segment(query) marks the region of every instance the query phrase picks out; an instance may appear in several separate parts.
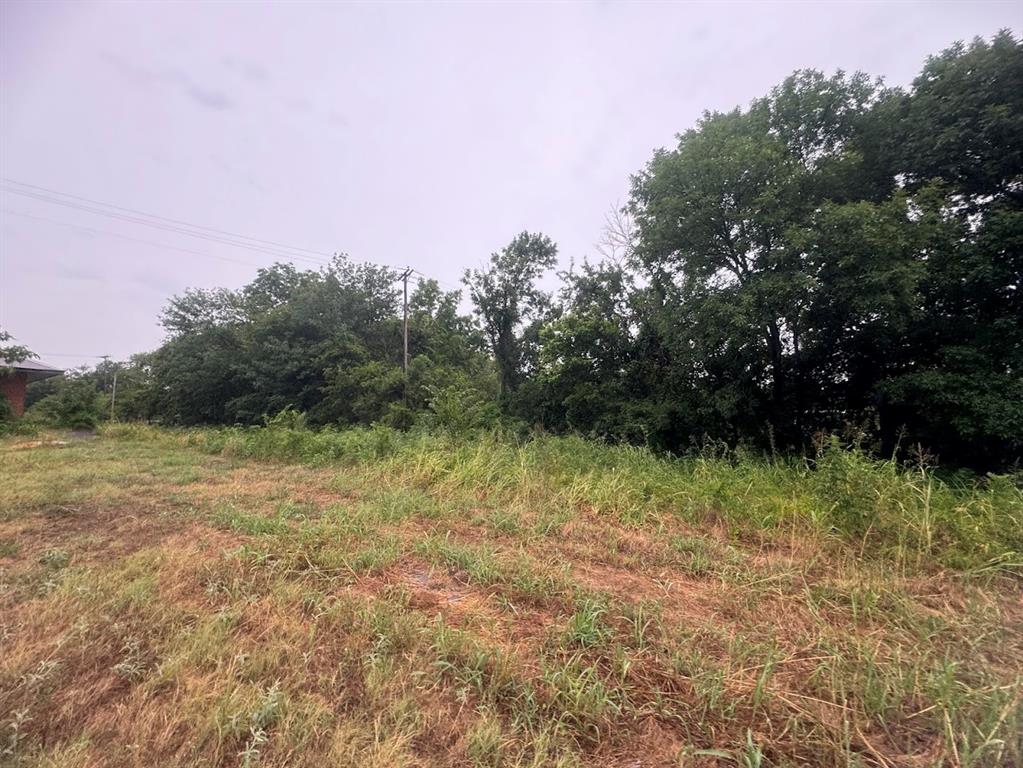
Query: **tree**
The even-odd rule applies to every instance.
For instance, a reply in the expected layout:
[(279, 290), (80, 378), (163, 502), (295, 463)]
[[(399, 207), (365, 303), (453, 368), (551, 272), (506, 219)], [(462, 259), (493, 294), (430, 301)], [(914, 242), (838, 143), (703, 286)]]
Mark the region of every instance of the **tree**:
[(968, 47), (960, 42), (939, 54), (929, 58), (902, 105), (901, 124), (905, 127), (899, 139), (900, 168), (910, 188), (917, 189), (938, 178), (946, 182), (962, 200), (972, 206), (994, 206), (1008, 198), (1017, 206), (1023, 201), (1023, 91), (1023, 45), (1007, 30), (1002, 30), (989, 42), (977, 37)]
[[(0, 364), (4, 363), (17, 363), (36, 356), (24, 345), (8, 343), (13, 341), (13, 336), (2, 328), (0, 328)], [(0, 374), (4, 370), (0, 368)]]
[(929, 59), (904, 101), (895, 171), (902, 180), (925, 236), (921, 252), (925, 267), (919, 290), (919, 310), (906, 333), (904, 365), (877, 385), (890, 428), (905, 427), (909, 437), (946, 459), (981, 467), (1008, 465), (1023, 454), (1023, 236), (1023, 91), (1018, 87), (1023, 74), (1023, 44), (1005, 30), (988, 42), (977, 38), (968, 46), (960, 43)]
[(561, 294), (559, 316), (540, 330), (541, 341), (537, 379), (539, 387), (532, 417), (551, 429), (568, 429), (601, 437), (620, 437), (628, 431), (629, 379), (633, 362), (633, 335), (634, 313), (629, 297), (634, 289), (631, 277), (621, 265), (611, 262), (592, 265), (584, 261), (578, 271), (574, 268), (559, 274), (564, 284)]
[[(784, 413), (789, 381), (784, 351), (797, 331), (794, 314), (800, 284), (798, 259), (793, 259), (784, 236), (789, 226), (805, 217), (809, 202), (803, 194), (805, 170), (787, 150), (783, 139), (772, 134), (762, 112), (736, 112), (704, 116), (697, 128), (680, 135), (677, 150), (657, 153), (645, 171), (635, 177), (630, 208), (641, 235), (635, 256), (662, 300), (663, 312), (678, 315), (677, 303), (683, 298), (695, 308), (694, 322), (706, 329), (711, 321), (719, 331), (718, 345), (735, 345), (754, 354), (746, 378), (771, 405), (771, 420), (776, 432), (788, 431)], [(763, 384), (770, 389), (760, 393)]]
[(661, 150), (634, 180), (629, 209), (639, 232), (632, 254), (647, 284), (648, 308), (636, 339), (654, 362), (639, 365), (659, 407), (675, 424), (677, 437), (700, 426), (739, 439), (767, 439), (757, 424), (766, 418), (781, 444), (804, 445), (812, 430), (839, 430), (844, 424), (873, 420), (885, 451), (893, 449), (900, 433), (955, 461), (974, 461), (983, 466), (1008, 462), (1022, 450), (1023, 291), (1023, 90), (1023, 47), (1006, 31), (991, 40), (956, 46), (929, 60), (909, 91), (888, 89), (864, 76), (799, 71), (745, 111), (707, 115), (669, 151)]
[(497, 366), (500, 398), (506, 402), (515, 393), (528, 367), (529, 352), (535, 349), (539, 325), (550, 305), (550, 295), (536, 287), (536, 280), (556, 264), (557, 247), (551, 239), (540, 233), (522, 232), (502, 250), (491, 255), (489, 267), (466, 271), (462, 281), (467, 287)]
[(479, 333), (469, 318), (458, 314), (458, 293), (443, 293), (434, 281), (423, 281), (411, 296), (410, 343), (415, 356), (410, 367), (407, 403), (403, 390), (401, 325), (395, 272), (385, 267), (355, 263), (339, 255), (325, 269), (302, 271), (283, 263), (259, 270), (252, 282), (237, 291), (191, 291), (172, 299), (163, 317), (170, 338), (144, 362), (136, 377), (145, 382), (147, 395), (134, 400), (154, 418), (178, 424), (219, 423), (257, 424), (286, 408), (304, 412), (310, 426), (364, 424), (379, 421), (407, 427), (417, 415), (428, 412), (431, 388), (451, 379), (478, 382), (481, 393), (491, 391), (483, 382), (490, 378)]

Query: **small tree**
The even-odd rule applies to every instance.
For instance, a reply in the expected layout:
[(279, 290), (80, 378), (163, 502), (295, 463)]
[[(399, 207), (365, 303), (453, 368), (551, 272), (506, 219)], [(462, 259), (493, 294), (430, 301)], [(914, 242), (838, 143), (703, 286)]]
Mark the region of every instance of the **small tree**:
[(2, 363), (17, 363), (35, 356), (28, 348), (22, 345), (7, 343), (13, 340), (12, 335), (0, 327), (0, 373), (6, 373), (6, 367)]

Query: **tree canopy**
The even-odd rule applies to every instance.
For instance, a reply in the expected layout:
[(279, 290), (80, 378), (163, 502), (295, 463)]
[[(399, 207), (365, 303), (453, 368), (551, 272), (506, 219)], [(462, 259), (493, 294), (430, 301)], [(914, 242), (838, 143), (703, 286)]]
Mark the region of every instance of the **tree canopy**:
[(125, 388), (120, 414), (175, 424), (255, 424), (287, 408), (302, 411), (312, 426), (369, 423), (480, 426), (496, 420), (682, 451), (707, 439), (776, 450), (803, 451), (822, 433), (845, 433), (888, 453), (917, 446), (949, 463), (992, 469), (1018, 463), (1023, 447), (1023, 48), (1008, 31), (930, 56), (909, 88), (890, 88), (862, 73), (799, 71), (745, 108), (707, 113), (633, 175), (628, 203), (614, 217), (613, 254), (560, 272), (560, 291), (544, 290), (557, 263), (557, 245), (546, 234), (523, 232), (463, 279), (472, 311), (462, 311), (461, 295), (420, 279), (409, 301), (411, 362), (407, 378), (402, 369), (402, 323), (396, 272), (340, 257), (318, 272), (278, 264), (260, 271), (242, 290), (192, 290), (172, 299), (161, 317), (168, 336), (161, 348), (120, 365)]

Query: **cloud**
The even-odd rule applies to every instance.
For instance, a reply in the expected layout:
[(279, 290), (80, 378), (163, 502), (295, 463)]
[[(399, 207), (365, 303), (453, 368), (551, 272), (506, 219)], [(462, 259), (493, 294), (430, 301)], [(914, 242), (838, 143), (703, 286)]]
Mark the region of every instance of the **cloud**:
[(146, 289), (163, 297), (168, 297), (181, 290), (180, 279), (162, 273), (156, 270), (137, 270), (126, 275), (131, 284)]
[(222, 91), (218, 90), (208, 90), (199, 86), (192, 84), (188, 89), (187, 93), (191, 98), (202, 106), (212, 109), (219, 110), (232, 109), (234, 105), (230, 98)]
[(104, 52), (103, 57), (117, 72), (139, 86), (151, 86), (155, 84), (165, 84), (177, 87), (197, 104), (205, 108), (219, 111), (235, 108), (235, 103), (223, 89), (207, 87), (197, 82), (185, 71), (175, 68), (156, 70), (128, 61), (113, 53)]
[(251, 82), (256, 83), (265, 83), (269, 78), (268, 72), (259, 64), (251, 61), (243, 61), (230, 57), (225, 57), (223, 61), (224, 66), (231, 71), (240, 73), (244, 77)]
[(99, 281), (104, 279), (104, 274), (99, 270), (89, 265), (78, 262), (70, 262), (62, 261), (57, 263), (57, 272), (59, 277), (69, 280), (84, 281)]

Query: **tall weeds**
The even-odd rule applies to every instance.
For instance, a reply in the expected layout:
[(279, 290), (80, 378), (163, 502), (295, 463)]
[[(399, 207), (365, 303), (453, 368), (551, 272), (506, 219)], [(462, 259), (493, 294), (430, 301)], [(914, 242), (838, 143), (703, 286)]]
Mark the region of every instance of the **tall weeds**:
[(276, 461), (347, 466), (437, 492), (468, 493), (497, 504), (524, 504), (551, 511), (583, 508), (596, 514), (617, 516), (625, 524), (641, 525), (650, 516), (673, 514), (695, 524), (720, 522), (737, 532), (790, 530), (801, 536), (830, 538), (864, 556), (890, 559), (902, 567), (942, 566), (959, 570), (997, 569), (1020, 572), (1023, 567), (1023, 491), (1015, 477), (1000, 475), (954, 480), (944, 479), (927, 466), (910, 467), (872, 458), (857, 449), (845, 449), (833, 441), (824, 445), (815, 460), (770, 458), (732, 453), (667, 458), (638, 447), (608, 445), (575, 437), (540, 436), (524, 443), (498, 433), (482, 434), (473, 439), (426, 433), (404, 433), (383, 427), (311, 431), (303, 426), (271, 424), (261, 428), (215, 428), (172, 431), (141, 425), (112, 425), (105, 429), (109, 435), (185, 444), (210, 453)]

